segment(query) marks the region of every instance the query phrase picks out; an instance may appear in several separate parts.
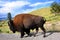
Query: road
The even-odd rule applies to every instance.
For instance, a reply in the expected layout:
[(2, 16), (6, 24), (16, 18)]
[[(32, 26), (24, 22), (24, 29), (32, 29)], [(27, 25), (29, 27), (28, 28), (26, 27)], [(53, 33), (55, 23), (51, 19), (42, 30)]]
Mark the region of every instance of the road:
[(26, 37), (26, 36), (25, 34), (24, 38), (20, 38), (20, 34), (12, 34), (0, 33), (0, 40), (60, 40), (60, 32), (56, 32), (52, 33), (48, 32), (50, 33), (46, 33), (46, 37), (44, 38), (42, 33), (39, 33), (35, 36), (37, 37), (32, 36), (30, 37)]

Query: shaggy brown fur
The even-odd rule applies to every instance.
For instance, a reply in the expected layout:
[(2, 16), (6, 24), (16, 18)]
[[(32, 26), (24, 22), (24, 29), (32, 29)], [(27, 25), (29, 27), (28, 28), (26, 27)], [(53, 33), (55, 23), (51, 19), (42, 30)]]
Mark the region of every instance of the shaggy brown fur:
[[(8, 23), (10, 27), (10, 28), (15, 34), (15, 31), (21, 32), (21, 39), (24, 35), (24, 31), (25, 32), (29, 35), (30, 35), (30, 29), (32, 29), (32, 30), (36, 28), (36, 32), (38, 32), (38, 29), (39, 27), (43, 30), (44, 34), (44, 38), (45, 36), (45, 32), (46, 32), (44, 27), (43, 26), (46, 21), (42, 16), (38, 16), (30, 14), (19, 14), (15, 16), (13, 20), (9, 21), (9, 23)], [(12, 21), (12, 22), (11, 23), (11, 21)]]

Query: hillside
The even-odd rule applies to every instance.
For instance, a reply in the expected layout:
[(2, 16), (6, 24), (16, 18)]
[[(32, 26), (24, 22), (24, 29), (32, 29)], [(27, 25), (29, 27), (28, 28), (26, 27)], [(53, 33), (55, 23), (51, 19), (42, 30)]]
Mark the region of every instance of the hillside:
[(51, 21), (52, 20), (53, 21), (60, 20), (60, 16), (54, 16), (53, 12), (52, 14), (50, 10), (52, 8), (47, 7), (49, 8), (43, 8), (30, 12), (30, 14), (32, 14), (42, 16), (46, 18), (46, 20)]
[(50, 8), (42, 8), (31, 12), (31, 14), (39, 15), (43, 16), (50, 15), (51, 11), (50, 13)]
[[(47, 22), (45, 23), (45, 27), (47, 31), (60, 31), (60, 15), (54, 16), (55, 15), (50, 12), (50, 8), (43, 8), (41, 9), (40, 9), (30, 12), (30, 14), (42, 16), (46, 18)], [(7, 20), (3, 21), (0, 21), (0, 33), (12, 33), (9, 28), (7, 22)], [(41, 31), (41, 30), (40, 29), (40, 31)]]

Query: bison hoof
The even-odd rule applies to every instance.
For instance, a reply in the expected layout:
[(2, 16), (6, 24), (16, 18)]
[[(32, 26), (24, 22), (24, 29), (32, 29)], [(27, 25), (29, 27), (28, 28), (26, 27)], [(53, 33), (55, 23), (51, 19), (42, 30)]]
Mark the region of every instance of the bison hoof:
[(34, 36), (35, 37), (36, 37), (35, 33)]
[(15, 31), (12, 32), (15, 33)]
[(29, 37), (33, 36), (31, 35), (33, 34), (28, 34)]
[(45, 38), (46, 36), (47, 35), (42, 36)]
[(22, 38), (23, 38), (23, 36), (19, 37)]

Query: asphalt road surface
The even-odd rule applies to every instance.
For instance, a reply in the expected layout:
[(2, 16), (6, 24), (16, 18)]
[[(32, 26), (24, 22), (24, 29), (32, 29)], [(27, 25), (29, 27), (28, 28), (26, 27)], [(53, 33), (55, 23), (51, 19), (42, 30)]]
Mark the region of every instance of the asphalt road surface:
[(27, 35), (24, 36), (24, 38), (20, 38), (20, 34), (10, 34), (0, 33), (0, 40), (60, 40), (60, 32), (56, 32), (52, 33), (48, 32), (50, 33), (46, 33), (46, 37), (44, 38), (42, 33), (38, 33), (35, 38), (33, 35), (31, 37), (27, 37)]

